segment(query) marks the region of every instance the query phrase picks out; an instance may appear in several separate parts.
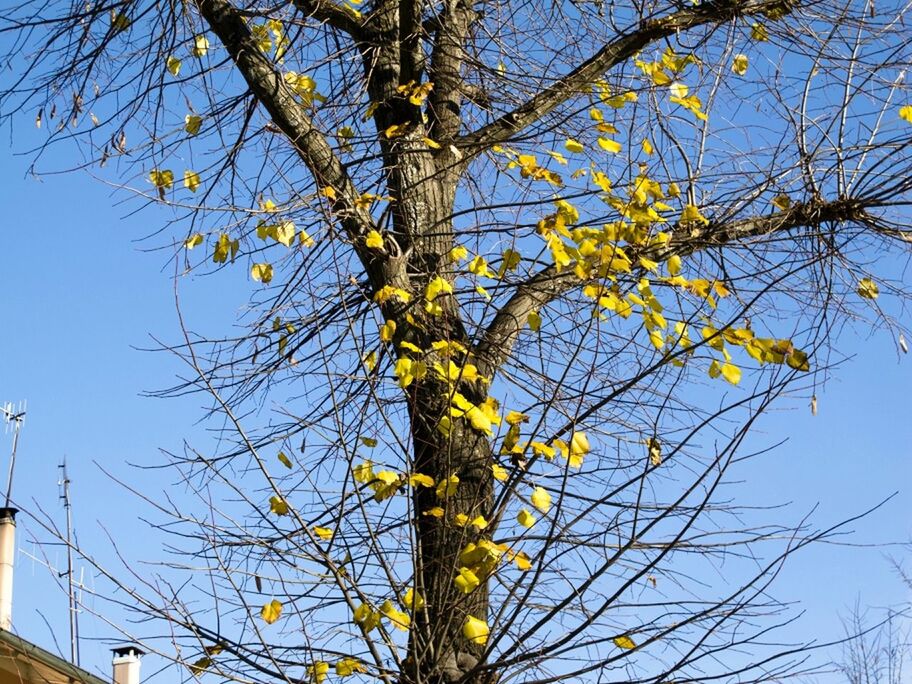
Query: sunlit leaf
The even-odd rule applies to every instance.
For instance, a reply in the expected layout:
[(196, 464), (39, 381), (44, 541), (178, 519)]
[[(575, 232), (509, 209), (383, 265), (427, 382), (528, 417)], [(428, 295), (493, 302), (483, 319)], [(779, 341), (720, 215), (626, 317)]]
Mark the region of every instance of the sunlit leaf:
[(622, 635), (613, 638), (613, 643), (619, 648), (627, 650), (636, 648), (636, 644), (630, 637), (626, 635)]
[(260, 613), (262, 619), (268, 624), (272, 624), (278, 620), (281, 614), (283, 608), (283, 604), (277, 600), (274, 599), (263, 606)]

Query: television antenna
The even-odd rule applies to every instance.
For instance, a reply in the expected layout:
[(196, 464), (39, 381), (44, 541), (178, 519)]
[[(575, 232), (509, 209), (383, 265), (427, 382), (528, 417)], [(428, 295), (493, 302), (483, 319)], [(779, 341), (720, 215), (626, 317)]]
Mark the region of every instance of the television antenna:
[(9, 464), (7, 486), (5, 498), (5, 507), (9, 508), (11, 503), (12, 489), (16, 455), (18, 446), (19, 437), (26, 413), (26, 401), (21, 401), (16, 408), (10, 401), (4, 405), (0, 406), (0, 412), (5, 424), (5, 434), (13, 433), (12, 446)]
[(66, 538), (67, 568), (65, 572), (67, 577), (68, 593), (70, 640), (71, 652), (71, 662), (79, 667), (78, 603), (76, 598), (73, 565), (73, 538), (72, 507), (69, 490), (71, 482), (69, 478), (65, 458), (58, 468), (60, 472), (60, 478), (58, 482), (60, 489), (59, 498), (63, 500), (64, 507), (66, 514)]

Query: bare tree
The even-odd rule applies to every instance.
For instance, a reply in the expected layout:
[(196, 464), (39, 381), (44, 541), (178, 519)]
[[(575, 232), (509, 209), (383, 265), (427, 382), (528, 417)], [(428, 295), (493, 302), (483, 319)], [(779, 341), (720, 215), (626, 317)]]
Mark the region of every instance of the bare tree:
[(843, 645), (843, 657), (838, 669), (850, 684), (902, 684), (904, 671), (907, 666), (910, 653), (910, 643), (907, 625), (908, 615), (902, 611), (890, 610), (875, 625), (871, 625), (871, 611), (862, 609), (857, 602), (850, 618), (844, 621), (846, 640)]
[(167, 237), (178, 288), (194, 273), (249, 274), (253, 291), (240, 334), (212, 340), (184, 324), (184, 342), (171, 346), (189, 372), (169, 393), (201, 391), (209, 395), (221, 451), (191, 446), (171, 459), (197, 506), (136, 490), (160, 511), (176, 552), (160, 577), (110, 575), (140, 612), (171, 631), (160, 651), (203, 675), (244, 682), (355, 675), (390, 682), (763, 681), (802, 671), (806, 655), (765, 638), (789, 616), (766, 590), (789, 553), (832, 531), (770, 523), (727, 495), (731, 470), (746, 457), (743, 442), (768, 405), (790, 393), (810, 400), (827, 375), (839, 329), (863, 319), (905, 340), (898, 321), (906, 299), (899, 258), (908, 253), (907, 207), (912, 183), (912, 113), (905, 78), (910, 56), (904, 3), (775, 0), (609, 3), (500, 0), (297, 0), (270, 4), (229, 0), (49, 2), (2, 9), (8, 71), (0, 107), (10, 127), (28, 119), (48, 132), (35, 157), (52, 145), (80, 152), (83, 165), (169, 213)]

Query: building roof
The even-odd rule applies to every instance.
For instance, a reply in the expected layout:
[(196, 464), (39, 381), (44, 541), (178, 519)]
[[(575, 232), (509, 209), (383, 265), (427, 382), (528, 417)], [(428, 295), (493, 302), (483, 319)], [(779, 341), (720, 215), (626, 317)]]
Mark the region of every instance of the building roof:
[(111, 684), (44, 649), (9, 632), (0, 630), (0, 684)]

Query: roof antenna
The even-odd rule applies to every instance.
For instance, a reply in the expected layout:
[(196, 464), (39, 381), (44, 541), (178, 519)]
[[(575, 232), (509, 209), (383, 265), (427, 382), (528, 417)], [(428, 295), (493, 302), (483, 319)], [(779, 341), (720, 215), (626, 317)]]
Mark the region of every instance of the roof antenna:
[(9, 463), (7, 487), (5, 499), (5, 507), (9, 509), (11, 500), (14, 470), (19, 436), (26, 412), (26, 401), (19, 402), (18, 408), (14, 408), (12, 403), (8, 403), (0, 407), (0, 413), (5, 421), (5, 433), (13, 432), (11, 455)]
[(79, 655), (78, 609), (75, 591), (73, 564), (73, 541), (72, 508), (69, 491), (71, 481), (68, 476), (65, 457), (63, 461), (58, 467), (61, 473), (58, 484), (60, 488), (60, 497), (63, 501), (66, 514), (66, 533), (67, 567), (65, 573), (67, 577), (69, 609), (69, 620), (71, 655), (71, 662), (79, 667)]

